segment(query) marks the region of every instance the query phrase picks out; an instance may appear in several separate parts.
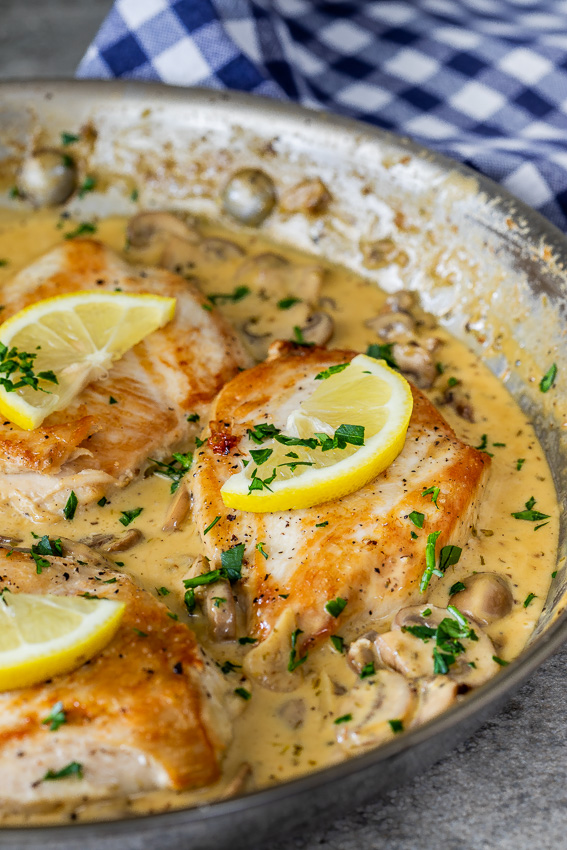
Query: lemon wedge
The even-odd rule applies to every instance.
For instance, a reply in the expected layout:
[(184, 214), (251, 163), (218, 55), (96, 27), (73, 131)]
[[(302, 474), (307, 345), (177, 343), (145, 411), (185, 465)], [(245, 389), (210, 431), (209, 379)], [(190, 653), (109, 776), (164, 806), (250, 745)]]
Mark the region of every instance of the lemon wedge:
[[(31, 430), (38, 427), (52, 411), (64, 409), (88, 383), (103, 376), (115, 361), (145, 337), (171, 320), (175, 309), (175, 299), (152, 295), (85, 291), (42, 300), (20, 311), (0, 326), (0, 342), (7, 350), (0, 346), (0, 365), (5, 366), (7, 361), (15, 362), (18, 367), (11, 372), (0, 371), (0, 413), (21, 428)], [(24, 381), (31, 376), (32, 385)], [(23, 380), (25, 385), (13, 388)]]
[(384, 362), (364, 355), (357, 355), (350, 364), (325, 370), (311, 395), (289, 414), (284, 430), (258, 445), (249, 445), (250, 460), (243, 470), (234, 474), (226, 481), (221, 490), (222, 500), (227, 507), (256, 512), (268, 512), (305, 508), (342, 497), (359, 489), (387, 468), (402, 450), (413, 407), (413, 398), (408, 382)]
[(124, 613), (125, 605), (115, 600), (4, 592), (0, 604), (0, 692), (33, 685), (76, 668), (100, 652), (116, 633)]

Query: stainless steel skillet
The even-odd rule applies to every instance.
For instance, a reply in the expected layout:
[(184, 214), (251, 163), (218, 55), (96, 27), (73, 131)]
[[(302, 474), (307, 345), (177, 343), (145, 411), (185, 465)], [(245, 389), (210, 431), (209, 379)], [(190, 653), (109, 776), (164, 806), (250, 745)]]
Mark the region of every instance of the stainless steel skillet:
[[(386, 288), (398, 288), (400, 283), (418, 289), (426, 306), (484, 359), (530, 415), (549, 459), (562, 504), (567, 491), (567, 444), (563, 423), (567, 421), (567, 357), (562, 343), (566, 329), (567, 239), (541, 217), (471, 171), (389, 135), (357, 123), (245, 96), (119, 83), (40, 83), (0, 85), (0, 189), (12, 186), (15, 170), (32, 150), (60, 146), (60, 132), (88, 128), (79, 163), (84, 173), (96, 172), (106, 192), (70, 202), (75, 215), (87, 221), (94, 215), (132, 212), (131, 189), (138, 188), (140, 206), (183, 209), (206, 215), (219, 215), (219, 198), (229, 175), (240, 167), (258, 167), (270, 175), (279, 193), (306, 176), (320, 176), (332, 192), (333, 202), (325, 217), (313, 221), (273, 212), (261, 229), (279, 242), (288, 242), (372, 276)], [(479, 726), (525, 677), (567, 638), (565, 603), (565, 522), (563, 518), (557, 574), (535, 638), (519, 660), (449, 713), (369, 754), (309, 776), (227, 802), (160, 815), (102, 823), (0, 831), (0, 847), (65, 848), (214, 848), (264, 845), (285, 830), (312, 823), (318, 815), (336, 814), (414, 775)], [(388, 239), (409, 258), (405, 266), (370, 271), (362, 266), (360, 243)], [(539, 394), (536, 380), (553, 361), (559, 365), (558, 384), (553, 394)], [(0, 203), (16, 203), (5, 190)]]

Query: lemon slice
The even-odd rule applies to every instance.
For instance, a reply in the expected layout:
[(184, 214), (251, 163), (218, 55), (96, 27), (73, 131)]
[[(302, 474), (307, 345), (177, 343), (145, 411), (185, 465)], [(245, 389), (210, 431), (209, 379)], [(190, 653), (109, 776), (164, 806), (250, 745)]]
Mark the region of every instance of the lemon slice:
[(125, 608), (124, 604), (114, 600), (4, 592), (0, 604), (0, 691), (8, 690), (30, 686), (74, 669), (93, 657), (110, 641), (119, 627)]
[[(349, 365), (339, 370), (329, 369), (330, 376), (316, 385), (313, 393), (290, 414), (283, 432), (259, 445), (250, 445), (252, 459), (243, 470), (231, 476), (221, 489), (222, 500), (227, 507), (256, 512), (266, 512), (305, 508), (342, 497), (362, 487), (390, 465), (402, 450), (413, 406), (413, 399), (409, 383), (386, 363), (364, 355), (357, 355)], [(311, 440), (311, 445), (295, 445), (288, 439)], [(332, 448), (335, 435), (340, 443)], [(258, 450), (269, 454), (265, 460)]]
[[(171, 320), (175, 309), (175, 299), (152, 295), (85, 291), (42, 300), (20, 311), (0, 326), (0, 340), (8, 349), (8, 359), (12, 348), (35, 356), (31, 362), (34, 377), (41, 373), (53, 373), (58, 381), (39, 379), (37, 388), (27, 385), (10, 391), (0, 384), (0, 413), (21, 428), (31, 430), (38, 427), (52, 411), (64, 409), (88, 383), (103, 376), (115, 361), (145, 337)], [(7, 377), (13, 385), (22, 379), (22, 371), (15, 371), (10, 374), (2, 373), (0, 379)]]

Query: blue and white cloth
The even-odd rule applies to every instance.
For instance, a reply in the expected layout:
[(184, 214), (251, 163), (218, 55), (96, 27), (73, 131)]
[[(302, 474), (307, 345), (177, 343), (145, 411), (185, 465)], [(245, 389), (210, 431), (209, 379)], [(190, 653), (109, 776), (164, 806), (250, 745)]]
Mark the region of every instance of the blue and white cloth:
[(413, 138), (418, 142), (468, 164), (496, 180), (567, 232), (567, 0), (312, 0), (117, 0), (77, 70), (78, 77), (123, 78), (159, 81), (176, 85), (234, 89), (298, 102), (309, 107), (342, 113)]

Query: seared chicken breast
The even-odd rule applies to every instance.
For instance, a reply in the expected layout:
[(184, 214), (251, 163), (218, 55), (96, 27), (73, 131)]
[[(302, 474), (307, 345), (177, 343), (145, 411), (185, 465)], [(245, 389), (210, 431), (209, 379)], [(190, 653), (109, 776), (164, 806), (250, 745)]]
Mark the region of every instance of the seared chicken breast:
[[(213, 406), (208, 440), (197, 453), (192, 476), (194, 515), (211, 569), (220, 566), (220, 553), (242, 542), (246, 547), (240, 594), (247, 620), (247, 633), (261, 643), (247, 655), (247, 670), (269, 686), (287, 665), (293, 647), (296, 659), (325, 637), (337, 632), (351, 637), (373, 627), (384, 632), (392, 616), (403, 606), (428, 598), (418, 587), (425, 568), (425, 552), (428, 535), (438, 530), (437, 552), (447, 544), (462, 546), (469, 536), (490, 464), (490, 457), (461, 442), (434, 406), (421, 392), (413, 387), (414, 407), (404, 448), (395, 461), (382, 474), (351, 495), (306, 509), (262, 514), (233, 510), (224, 506), (220, 489), (229, 476), (240, 469), (249, 449), (259, 447), (247, 438), (247, 429), (262, 423), (271, 423), (283, 430), (289, 413), (316, 389), (315, 375), (331, 366), (351, 360), (354, 352), (301, 348), (238, 375), (223, 388)], [(326, 603), (339, 598), (347, 602), (339, 616), (326, 610)], [(418, 529), (408, 518), (412, 510), (424, 514), (423, 527)]]
[(213, 310), (193, 284), (172, 273), (158, 269), (135, 270), (100, 242), (88, 239), (69, 240), (26, 268), (1, 289), (2, 320), (40, 299), (85, 290), (121, 290), (127, 293), (149, 293), (176, 298), (175, 318), (162, 329), (154, 332), (123, 356), (103, 378), (88, 385), (64, 411), (53, 413), (34, 431), (25, 431), (8, 421), (0, 422), (0, 491), (2, 500), (36, 520), (44, 520), (60, 513), (73, 489), (81, 505), (95, 501), (117, 487), (122, 487), (140, 473), (148, 457), (164, 459), (194, 435), (199, 427), (188, 416), (206, 417), (210, 401), (226, 381), (250, 361), (227, 323)]
[[(232, 733), (222, 701), (225, 687), (217, 667), (206, 660), (189, 628), (171, 618), (165, 605), (137, 586), (125, 575), (114, 571), (110, 562), (81, 545), (73, 545), (74, 556), (50, 558), (50, 566), (37, 575), (35, 562), (25, 552), (0, 549), (0, 582), (11, 592), (69, 595), (87, 594), (124, 601), (126, 610), (118, 632), (102, 652), (76, 670), (33, 687), (0, 693), (0, 813), (49, 809), (59, 803), (121, 795), (156, 789), (190, 789), (210, 784), (219, 777), (219, 761)], [(55, 781), (44, 780), (48, 771), (57, 772), (74, 762), (80, 765), (80, 774)], [(58, 702), (62, 705), (66, 721), (53, 731), (44, 721)]]

